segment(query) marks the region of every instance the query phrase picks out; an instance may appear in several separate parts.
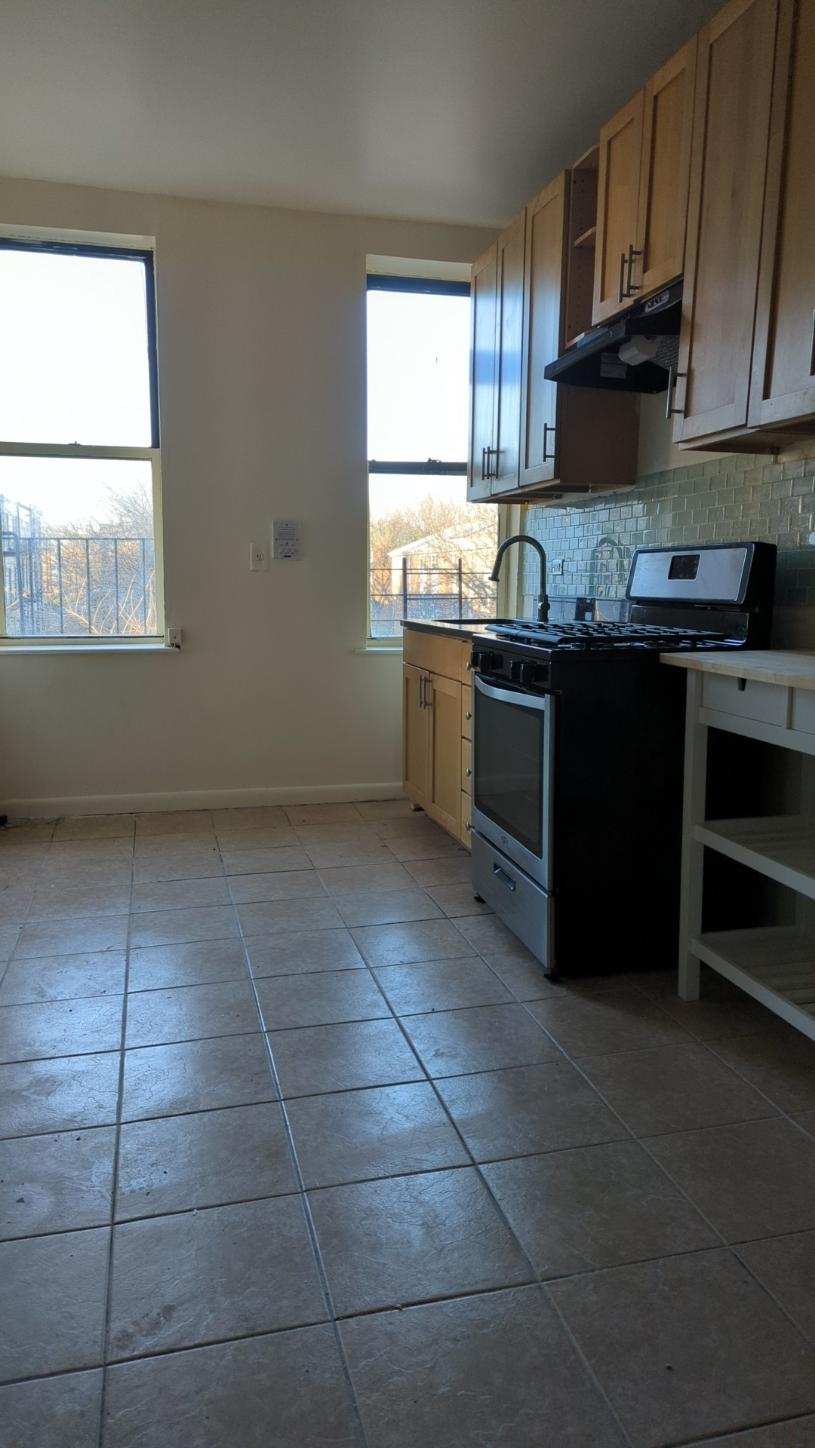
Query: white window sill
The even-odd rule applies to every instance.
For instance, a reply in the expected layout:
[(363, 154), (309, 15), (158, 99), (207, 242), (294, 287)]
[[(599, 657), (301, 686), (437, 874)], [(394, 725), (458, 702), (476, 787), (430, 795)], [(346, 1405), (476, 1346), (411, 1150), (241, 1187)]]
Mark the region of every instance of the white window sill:
[(351, 650), (353, 654), (385, 656), (402, 656), (403, 646), (401, 640), (392, 642), (388, 641), (366, 643)]
[(78, 643), (54, 644), (0, 644), (0, 656), (10, 657), (18, 655), (35, 656), (50, 655), (70, 656), (77, 654), (85, 655), (112, 654), (124, 655), (129, 654), (174, 654), (179, 652), (177, 648), (170, 647), (159, 641), (145, 643), (120, 643), (114, 642), (94, 645)]

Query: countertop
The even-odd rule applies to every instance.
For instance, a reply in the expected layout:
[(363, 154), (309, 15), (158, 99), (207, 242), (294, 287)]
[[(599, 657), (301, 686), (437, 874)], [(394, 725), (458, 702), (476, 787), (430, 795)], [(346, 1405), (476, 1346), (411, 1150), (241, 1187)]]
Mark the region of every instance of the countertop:
[(508, 623), (512, 620), (496, 619), (492, 620), (483, 619), (470, 621), (462, 620), (449, 621), (435, 620), (403, 620), (403, 628), (436, 634), (443, 636), (457, 638), (467, 641), (479, 634), (485, 634), (489, 633), (493, 624), (498, 623)]
[(815, 652), (799, 652), (776, 650), (747, 650), (742, 651), (662, 653), (660, 657), (663, 663), (682, 668), (798, 688), (815, 690)]

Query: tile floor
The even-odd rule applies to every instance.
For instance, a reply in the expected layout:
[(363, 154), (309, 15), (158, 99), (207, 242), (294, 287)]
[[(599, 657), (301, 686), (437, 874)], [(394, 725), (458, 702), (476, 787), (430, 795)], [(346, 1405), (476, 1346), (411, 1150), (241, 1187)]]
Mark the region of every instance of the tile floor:
[(815, 1046), (710, 977), (701, 1003), (681, 1004), (666, 973), (550, 983), (520, 944), (471, 897), (466, 854), (402, 801), (69, 819), (2, 831), (0, 846), (0, 1448), (467, 1448), (661, 1448), (703, 1443), (738, 1448), (813, 1448), (815, 1432)]

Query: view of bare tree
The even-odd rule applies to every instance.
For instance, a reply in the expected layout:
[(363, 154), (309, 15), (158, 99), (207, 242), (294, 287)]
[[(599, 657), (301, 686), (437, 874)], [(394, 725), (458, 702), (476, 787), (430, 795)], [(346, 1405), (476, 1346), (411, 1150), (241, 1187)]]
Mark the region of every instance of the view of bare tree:
[(144, 635), (156, 632), (155, 566), (151, 492), (144, 486), (124, 491), (110, 486), (104, 516), (61, 524), (58, 533), (45, 527), (36, 510), (4, 501), (2, 508), (6, 616), (8, 632), (50, 635)]

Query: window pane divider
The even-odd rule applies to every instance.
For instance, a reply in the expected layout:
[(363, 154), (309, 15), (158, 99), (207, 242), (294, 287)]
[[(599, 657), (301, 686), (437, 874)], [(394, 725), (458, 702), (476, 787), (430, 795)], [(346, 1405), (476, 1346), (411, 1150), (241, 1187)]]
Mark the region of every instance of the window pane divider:
[(150, 446), (139, 447), (129, 446), (69, 444), (46, 444), (27, 442), (14, 442), (0, 441), (0, 456), (12, 456), (58, 458), (91, 458), (115, 460), (145, 460), (152, 461), (160, 456), (160, 448)]

